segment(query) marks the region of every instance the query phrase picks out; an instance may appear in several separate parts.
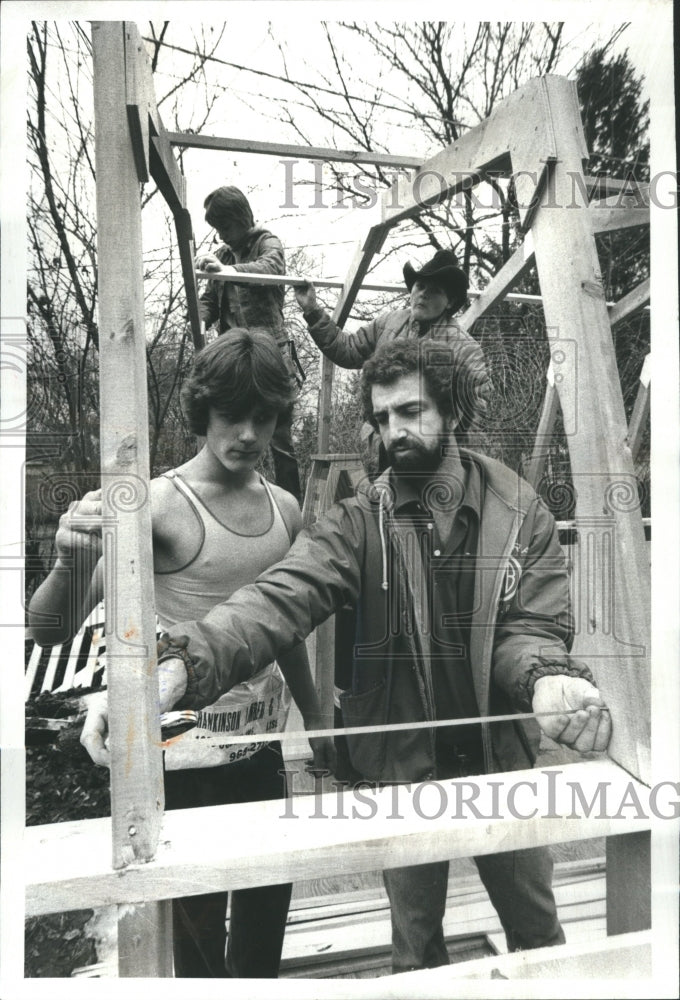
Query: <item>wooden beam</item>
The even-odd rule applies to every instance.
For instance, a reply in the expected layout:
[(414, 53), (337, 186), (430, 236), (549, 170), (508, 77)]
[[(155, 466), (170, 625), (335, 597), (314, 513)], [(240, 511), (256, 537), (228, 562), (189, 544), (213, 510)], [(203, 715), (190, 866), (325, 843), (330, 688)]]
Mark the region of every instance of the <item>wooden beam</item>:
[(341, 150), (291, 144), (274, 143), (189, 133), (167, 132), (167, 138), (171, 145), (186, 148), (192, 148), (283, 156), (303, 159), (397, 167), (403, 169), (412, 169), (419, 166), (423, 160), (412, 156), (404, 156), (361, 150)]
[(628, 443), (634, 463), (636, 461), (644, 432), (648, 421), (650, 406), (651, 355), (647, 354), (643, 364), (638, 391), (628, 427)]
[[(196, 270), (196, 278), (203, 280), (214, 280), (240, 284), (283, 285), (294, 287), (301, 287), (311, 282), (318, 287), (344, 289), (347, 284), (347, 279), (309, 277), (293, 275), (280, 275), (240, 272), (236, 275), (225, 273)], [(400, 284), (380, 282), (360, 282), (360, 291), (382, 291), (405, 295), (408, 293), (405, 284)]]
[(556, 419), (559, 408), (559, 398), (555, 385), (551, 366), (549, 367), (543, 406), (535, 439), (531, 457), (524, 477), (536, 490), (544, 473), (551, 443)]
[(99, 294), (102, 477), (107, 596), (107, 662), (111, 718), (114, 867), (153, 857), (159, 833), (163, 799), (157, 681), (155, 674), (155, 631), (150, 506), (148, 502), (149, 470), (140, 191), (125, 115), (123, 32), (121, 22), (94, 22), (92, 31), (94, 62), (94, 94), (96, 145)]
[[(386, 235), (386, 229), (381, 226), (371, 228), (361, 248), (357, 250), (351, 262), (332, 316), (333, 320), (338, 326), (342, 326), (348, 316), (374, 255), (381, 249)], [(318, 451), (323, 454), (329, 450), (333, 376), (333, 363), (324, 356), (322, 362), (322, 376), (319, 407)]]
[(152, 176), (170, 208), (174, 218), (193, 340), (196, 349), (200, 349), (204, 342), (194, 265), (194, 240), (190, 216), (186, 208), (186, 183), (174, 156), (156, 104), (151, 65), (144, 43), (135, 24), (125, 21), (125, 78), (126, 106), (133, 152), (140, 182), (147, 182)]
[(534, 262), (534, 249), (530, 231), (524, 240), (482, 291), (478, 295), (473, 305), (460, 317), (459, 322), (463, 329), (469, 330), (474, 323), (504, 298), (512, 298), (507, 293), (529, 270)]
[[(536, 260), (530, 230), (524, 240), (509, 259), (481, 292), (469, 292), (468, 297), (476, 296), (476, 301), (459, 320), (464, 329), (469, 330), (474, 322), (491, 309), (502, 299), (526, 301), (542, 301), (541, 296), (514, 296), (508, 292), (529, 270)], [(649, 209), (642, 207), (619, 207), (617, 198), (615, 204), (613, 199), (589, 203), (594, 232), (603, 232), (630, 226), (649, 225)]]
[(204, 345), (203, 323), (201, 318), (196, 277), (194, 239), (190, 213), (184, 208), (178, 208), (173, 212), (187, 301), (188, 310), (194, 346), (196, 350), (200, 350)]
[[(134, 861), (146, 861), (156, 854), (164, 803), (158, 693), (150, 505), (148, 500), (149, 460), (140, 191), (138, 168), (128, 130), (125, 87), (125, 39), (122, 21), (92, 23), (97, 207), (97, 247), (99, 287), (101, 449), (105, 583), (107, 606), (107, 671), (111, 757), (112, 865), (118, 871)], [(163, 944), (154, 936), (158, 926), (156, 919), (134, 926), (134, 935), (128, 939), (128, 922), (118, 927), (121, 952), (148, 955)], [(148, 902), (148, 913), (160, 917), (162, 904)], [(160, 967), (153, 965), (150, 975), (159, 974)]]
[(583, 160), (583, 142), (574, 84), (553, 76), (545, 79), (549, 110), (557, 139), (558, 161), (551, 166), (546, 198), (536, 212), (532, 229), (548, 334), (552, 343), (572, 344), (575, 362), (565, 366), (557, 388), (566, 423), (574, 419), (573, 431), (566, 429), (576, 500), (576, 519), (581, 540), (579, 554), (585, 609), (573, 651), (589, 662), (616, 721), (610, 749), (610, 756), (641, 780), (650, 781), (649, 564), (631, 454), (626, 442), (627, 426), (588, 202), (574, 203), (574, 181)]
[(170, 900), (164, 900), (160, 902), (151, 901), (134, 905), (126, 904), (119, 906), (118, 927), (118, 973), (121, 978), (173, 978), (172, 931), (172, 904)]
[(620, 300), (612, 305), (609, 314), (609, 320), (612, 328), (616, 326), (619, 322), (645, 307), (650, 302), (650, 280), (649, 278), (636, 286)]
[[(295, 275), (271, 275), (242, 272), (236, 274), (196, 270), (195, 277), (200, 280), (212, 280), (238, 284), (283, 285), (294, 287), (301, 287), (311, 282), (318, 287), (345, 289), (347, 279), (339, 279), (303, 277)], [(542, 296), (538, 294), (503, 292), (494, 287), (493, 302), (485, 299), (481, 315), (501, 300), (538, 304), (542, 302)], [(389, 292), (400, 295), (407, 295), (407, 290), (404, 284), (368, 281), (359, 283), (358, 291), (376, 291)], [(470, 321), (468, 317), (472, 316), (472, 323), (481, 316), (472, 306), (461, 318), (461, 322), (467, 330)], [(474, 301), (486, 295), (492, 283), (483, 290), (469, 289), (466, 296)], [(504, 274), (498, 272), (492, 282), (498, 277), (501, 282), (511, 279), (511, 268)], [(520, 256), (519, 251), (505, 264), (515, 268)], [(343, 312), (350, 313), (349, 300), (343, 296)], [(617, 303), (607, 302), (607, 307), (614, 307)], [(518, 274), (515, 280), (523, 275)]]
[[(580, 981), (605, 980), (609, 982), (619, 981), (624, 992), (608, 994), (599, 991), (591, 995), (637, 996), (642, 994), (634, 984), (644, 985), (652, 976), (652, 935), (648, 932), (625, 935), (619, 938), (581, 942), (488, 957), (431, 969), (398, 974), (390, 977), (390, 998), (409, 998), (415, 995), (436, 997), (451, 996), (444, 989), (454, 990), (454, 995), (465, 995), (458, 981), (462, 979), (505, 979), (513, 981), (541, 980), (545, 985), (537, 990), (543, 995), (549, 980), (551, 997), (568, 997)], [(380, 979), (374, 984), (368, 981), (361, 995), (368, 1000), (378, 1000), (384, 996), (380, 991)], [(538, 991), (526, 986), (522, 991), (490, 993), (501, 996), (536, 996)], [(474, 996), (482, 995), (476, 990)]]
[(150, 140), (150, 172), (165, 200), (173, 212), (186, 206), (186, 191), (185, 180), (173, 155), (165, 133), (163, 130), (158, 136), (152, 136)]
[(149, 85), (150, 67), (147, 67), (148, 57), (142, 40), (134, 23), (125, 22), (125, 77), (126, 107), (133, 151), (139, 182), (144, 183), (149, 182)]
[[(364, 278), (376, 253), (380, 252), (387, 234), (386, 228), (382, 226), (374, 226), (370, 230), (362, 246), (356, 253), (349, 267), (338, 302), (333, 313), (333, 321), (341, 327), (349, 315), (359, 290), (370, 285), (364, 285)], [(406, 291), (405, 284), (402, 288), (402, 292)]]
[(124, 22), (125, 40), (125, 58), (124, 75), (126, 94), (125, 99), (131, 131), (136, 162), (140, 171), (145, 171), (153, 178), (171, 209), (185, 208), (186, 202), (185, 180), (175, 158), (156, 103), (151, 64), (143, 41), (134, 22)]
[[(649, 790), (611, 761), (605, 759), (555, 767), (409, 786), (390, 786), (357, 792), (349, 791), (200, 809), (173, 810), (165, 814), (161, 842), (155, 860), (112, 871), (108, 862), (109, 820), (99, 819), (27, 828), (24, 841), (26, 864), (26, 914), (30, 916), (69, 909), (138, 902), (308, 878), (311, 871), (344, 874), (611, 835), (622, 831), (637, 832), (649, 828)], [(616, 817), (625, 795), (638, 797), (643, 811), (639, 817), (631, 809)], [(604, 804), (580, 811), (575, 788), (588, 804), (604, 793)], [(196, 830), (201, 830), (200, 851), (196, 845)], [(512, 811), (507, 806), (510, 794), (515, 795)], [(496, 783), (505, 780), (504, 791)]]
[(650, 929), (652, 923), (651, 912), (651, 839), (650, 830), (606, 838), (606, 900), (607, 934), (614, 935)]
[(629, 205), (624, 203), (629, 199), (623, 195), (605, 198), (589, 202), (594, 232), (599, 233), (619, 230), (625, 228), (649, 226), (650, 222), (649, 202), (644, 200), (641, 204)]
[[(536, 195), (541, 190), (546, 164), (555, 160), (555, 137), (550, 117), (546, 112), (546, 81), (560, 78), (542, 77), (530, 81), (499, 104), (491, 117), (466, 133), (452, 144), (423, 163), (412, 178), (398, 178), (382, 196), (382, 219), (390, 226), (418, 214), (424, 206), (436, 204), (475, 185), (488, 170), (505, 169), (511, 161), (517, 194), (520, 218), (523, 225), (528, 225), (534, 208)], [(587, 150), (582, 143), (583, 157), (587, 158)]]

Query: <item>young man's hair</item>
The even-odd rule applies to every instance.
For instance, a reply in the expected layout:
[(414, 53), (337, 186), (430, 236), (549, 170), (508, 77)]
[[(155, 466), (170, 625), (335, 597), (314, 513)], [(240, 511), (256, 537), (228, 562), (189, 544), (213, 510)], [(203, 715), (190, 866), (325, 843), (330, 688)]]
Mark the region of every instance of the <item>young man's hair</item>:
[(196, 435), (205, 436), (211, 409), (227, 419), (236, 422), (255, 409), (264, 414), (278, 415), (292, 406), (296, 393), (294, 382), (287, 369), (279, 347), (267, 331), (258, 329), (233, 328), (210, 343), (196, 355), (192, 369), (181, 390), (182, 405), (191, 430)]
[(244, 229), (248, 230), (254, 226), (254, 220), (252, 210), (247, 198), (240, 189), (234, 186), (222, 186), (211, 192), (204, 200), (205, 218), (209, 225), (219, 228), (220, 224), (230, 221), (238, 222)]
[(365, 418), (375, 426), (371, 396), (373, 386), (390, 386), (403, 377), (418, 373), (422, 375), (426, 389), (442, 416), (457, 419), (457, 431), (465, 432), (478, 417), (483, 404), (479, 391), (488, 381), (481, 348), (473, 341), (462, 341), (451, 344), (405, 339), (381, 342), (374, 353), (363, 365), (361, 376), (362, 400)]

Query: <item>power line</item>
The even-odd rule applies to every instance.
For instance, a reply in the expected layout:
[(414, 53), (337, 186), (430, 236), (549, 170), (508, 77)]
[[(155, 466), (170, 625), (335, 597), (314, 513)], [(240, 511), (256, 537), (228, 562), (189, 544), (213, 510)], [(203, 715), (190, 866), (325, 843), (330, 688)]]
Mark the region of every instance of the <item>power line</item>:
[[(213, 55), (203, 55), (198, 52), (163, 41), (159, 42), (148, 38), (143, 40), (159, 44), (168, 49), (208, 61), (284, 83), (293, 86), (310, 89), (335, 96), (339, 96), (338, 91), (332, 88), (288, 78), (221, 59)], [(372, 106), (394, 111), (401, 114), (413, 116), (414, 110), (354, 95), (346, 94), (347, 99), (360, 102)], [(464, 129), (471, 128), (468, 124), (439, 115), (419, 113), (418, 118), (440, 122), (445, 121)], [(635, 160), (625, 159), (602, 153), (592, 153), (590, 158), (598, 156), (626, 164), (639, 165), (637, 154)], [(644, 151), (637, 149), (636, 154)], [(227, 90), (226, 86), (218, 89)]]
[[(201, 53), (157, 39), (151, 39), (145, 36), (143, 40), (155, 45), (159, 46), (210, 62), (214, 62), (241, 71), (264, 77), (293, 86), (312, 89), (339, 97), (337, 90), (319, 85), (288, 78), (221, 59), (216, 56)], [(347, 99), (407, 115), (413, 115), (413, 110), (354, 95), (347, 94)], [(635, 159), (626, 159), (602, 152), (591, 152), (590, 159), (597, 157), (633, 166), (649, 166), (639, 161), (638, 156), (646, 151), (642, 148), (636, 151)], [(468, 124), (441, 116), (422, 113), (418, 117), (435, 121), (447, 121), (461, 128), (469, 129)], [(90, 54), (92, 53), (91, 41), (80, 24), (76, 22), (76, 31), (82, 38)], [(219, 85), (215, 89), (226, 91), (226, 87)], [(181, 79), (178, 74), (174, 79)]]
[[(338, 97), (338, 91), (332, 88), (288, 78), (221, 59), (213, 55), (203, 55), (197, 52), (165, 42), (158, 43), (146, 37), (142, 40), (161, 45), (171, 50), (175, 51), (232, 68), (264, 77), (293, 86), (315, 90)], [(413, 110), (350, 94), (345, 94), (347, 99), (413, 116)], [(446, 121), (459, 127), (467, 129), (471, 127), (463, 122), (447, 119), (440, 115), (424, 114), (419, 114), (420, 118), (441, 122)]]

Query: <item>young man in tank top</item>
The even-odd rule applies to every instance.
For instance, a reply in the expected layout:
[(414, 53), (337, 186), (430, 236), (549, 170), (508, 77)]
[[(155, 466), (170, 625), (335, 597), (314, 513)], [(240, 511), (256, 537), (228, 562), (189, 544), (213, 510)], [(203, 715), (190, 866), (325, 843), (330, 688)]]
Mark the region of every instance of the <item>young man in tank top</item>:
[[(290, 493), (269, 483), (254, 470), (269, 445), (278, 417), (291, 403), (295, 393), (275, 342), (265, 331), (235, 329), (214, 341), (197, 355), (191, 375), (182, 389), (182, 401), (192, 431), (206, 440), (196, 457), (150, 483), (156, 608), (161, 625), (166, 629), (180, 621), (199, 618), (284, 556), (301, 526), (300, 508)], [(229, 936), (225, 954), (226, 892), (173, 900), (174, 975), (185, 978), (277, 977), (291, 890), (288, 884), (233, 892)], [(285, 795), (281, 743), (215, 746), (185, 735), (165, 753), (166, 808), (184, 808), (276, 798)], [(35, 641), (46, 646), (68, 639), (103, 596), (101, 549), (101, 490), (86, 494), (62, 516), (56, 538), (57, 563), (30, 603), (29, 624)], [(308, 729), (320, 727), (319, 707), (303, 643), (278, 661)], [(248, 697), (247, 685), (239, 685), (199, 716), (198, 732)], [(315, 767), (332, 771), (335, 758), (331, 739), (311, 740)], [(283, 687), (274, 663), (252, 680), (274, 697)], [(59, 626), (45, 624), (48, 614)], [(73, 580), (73, 565), (81, 567)]]

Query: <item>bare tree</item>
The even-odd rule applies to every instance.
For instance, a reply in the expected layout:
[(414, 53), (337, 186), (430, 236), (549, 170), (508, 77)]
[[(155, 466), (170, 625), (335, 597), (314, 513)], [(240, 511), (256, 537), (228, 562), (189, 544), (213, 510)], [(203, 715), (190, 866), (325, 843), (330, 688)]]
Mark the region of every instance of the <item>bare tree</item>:
[[(97, 256), (91, 42), (86, 31), (80, 23), (33, 22), (27, 38), (29, 73), (27, 136), (29, 170), (27, 300), (29, 355), (29, 458), (41, 473), (31, 473), (28, 495), (29, 527), (39, 532), (40, 519), (52, 522), (69, 499), (96, 483), (99, 475), (98, 402)], [(142, 191), (141, 206), (162, 220), (157, 246), (145, 250), (145, 294), (152, 468), (159, 461), (188, 454), (192, 441), (182, 420), (177, 391), (190, 358), (185, 300), (180, 264), (167, 210), (164, 217), (155, 184)], [(184, 73), (159, 96), (169, 128), (177, 127), (176, 114), (182, 114), (182, 90), (191, 84), (193, 127), (204, 128), (215, 99), (206, 83), (205, 65), (222, 37), (218, 31), (208, 44), (201, 33), (194, 38), (195, 52), (186, 62)], [(168, 25), (150, 26), (152, 67), (159, 72), (166, 54), (162, 44)], [(53, 480), (56, 468), (62, 481), (72, 480), (72, 488), (43, 489), (36, 498), (33, 480), (42, 475), (42, 485)]]
[[(486, 119), (501, 100), (530, 78), (553, 70), (564, 48), (562, 25), (543, 23), (481, 23), (471, 30), (455, 22), (413, 22), (389, 24), (350, 22), (323, 26), (328, 71), (318, 71), (319, 83), (300, 83), (290, 75), (285, 47), (279, 45), (282, 79), (290, 84), (278, 101), (278, 111), (301, 141), (311, 143), (313, 126), (315, 144), (320, 144), (319, 129), (325, 130), (325, 143), (373, 151), (391, 152), (399, 139), (412, 150), (415, 142), (423, 159), (458, 139), (466, 130)], [(497, 219), (503, 230), (502, 251), (506, 260), (511, 248), (510, 228), (515, 212), (506, 186), (489, 177), (495, 195), (489, 208), (482, 208), (468, 192), (459, 199), (426, 210), (414, 221), (401, 225), (384, 256), (420, 246), (455, 248), (464, 267), (479, 275), (491, 275), (497, 267), (497, 253), (486, 246), (482, 225)], [(379, 167), (358, 167), (351, 178), (341, 167), (330, 166), (337, 186), (357, 198), (356, 175), (371, 189), (389, 187), (394, 173)], [(298, 92), (313, 115), (306, 115), (306, 128), (296, 108), (287, 102), (291, 90)]]
[[(95, 184), (93, 145), (91, 44), (81, 24), (33, 23), (28, 37), (29, 79), (28, 141), (30, 172), (28, 211), (29, 244), (28, 293), (29, 328), (35, 392), (40, 381), (50, 384), (49, 424), (71, 435), (74, 467), (85, 468), (93, 459), (88, 449), (80, 444), (87, 415), (96, 405), (96, 389), (92, 377), (98, 343)], [(148, 352), (152, 374), (155, 352), (173, 342), (180, 356), (185, 342), (184, 302), (178, 260), (170, 227), (165, 225), (166, 242), (151, 251), (145, 265), (145, 296), (150, 330)], [(222, 36), (218, 33), (207, 50), (203, 37), (196, 38), (196, 54), (185, 74), (158, 100), (159, 105), (165, 104), (173, 115), (180, 110), (179, 96), (185, 86), (202, 82), (206, 62)], [(206, 86), (193, 88), (191, 105), (195, 128), (205, 126), (214, 101)], [(151, 25), (153, 69), (158, 68), (163, 52), (162, 43), (168, 23), (157, 28)], [(155, 397), (160, 409), (153, 421), (155, 432), (160, 428), (168, 402)], [(144, 207), (158, 195), (154, 184), (142, 196)]]

